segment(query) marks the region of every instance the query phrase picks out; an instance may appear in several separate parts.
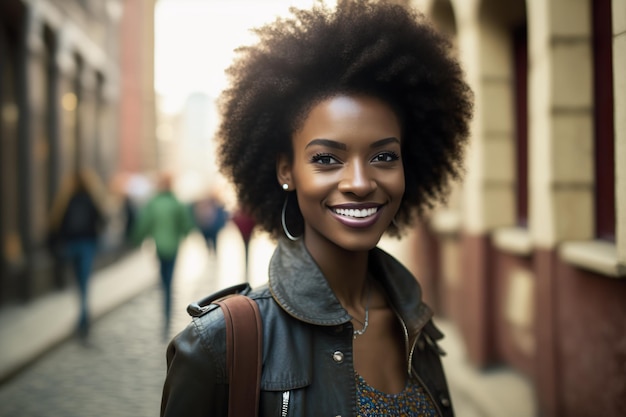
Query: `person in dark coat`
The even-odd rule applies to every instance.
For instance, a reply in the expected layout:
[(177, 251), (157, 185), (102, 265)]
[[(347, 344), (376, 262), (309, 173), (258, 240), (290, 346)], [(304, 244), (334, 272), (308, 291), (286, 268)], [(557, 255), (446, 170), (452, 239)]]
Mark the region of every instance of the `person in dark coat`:
[(71, 263), (73, 271), (79, 291), (80, 309), (78, 324), (78, 333), (84, 340), (88, 336), (90, 325), (88, 297), (89, 293), (89, 283), (98, 246), (98, 240), (105, 224), (102, 188), (97, 177), (89, 171), (83, 170), (78, 172), (64, 184), (53, 203), (51, 226), (58, 248), (58, 254), (62, 259)]
[(219, 232), (223, 229), (227, 222), (229, 215), (223, 203), (215, 193), (211, 193), (207, 196), (199, 199), (193, 203), (191, 208), (195, 224), (202, 234), (205, 240), (209, 252), (215, 255), (217, 254), (217, 239)]

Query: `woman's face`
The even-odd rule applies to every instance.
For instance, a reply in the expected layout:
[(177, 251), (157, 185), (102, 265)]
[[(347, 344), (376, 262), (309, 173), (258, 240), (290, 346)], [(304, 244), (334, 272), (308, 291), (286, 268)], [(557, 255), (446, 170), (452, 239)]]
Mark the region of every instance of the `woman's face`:
[(400, 205), (405, 187), (401, 150), (401, 129), (398, 118), (387, 104), (375, 98), (363, 96), (339, 95), (320, 102), (311, 109), (302, 126), (292, 137), (294, 156), (291, 162), (285, 157), (279, 158), (278, 173), (280, 184), (287, 182), (290, 190), (295, 190), (305, 224), (305, 242), (310, 249), (314, 245), (335, 245), (345, 250), (354, 251), (369, 250), (376, 245), (394, 217)]

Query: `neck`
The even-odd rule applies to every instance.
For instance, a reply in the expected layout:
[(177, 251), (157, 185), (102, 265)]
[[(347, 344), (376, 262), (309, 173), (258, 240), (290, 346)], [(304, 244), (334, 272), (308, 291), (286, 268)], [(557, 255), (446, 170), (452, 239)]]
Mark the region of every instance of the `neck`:
[(363, 309), (364, 298), (363, 296), (366, 283), (369, 251), (360, 251), (356, 252), (343, 250), (334, 245), (322, 247), (318, 245), (308, 245), (305, 238), (305, 244), (311, 255), (320, 268), (333, 292), (339, 301), (347, 310), (356, 309), (360, 310)]

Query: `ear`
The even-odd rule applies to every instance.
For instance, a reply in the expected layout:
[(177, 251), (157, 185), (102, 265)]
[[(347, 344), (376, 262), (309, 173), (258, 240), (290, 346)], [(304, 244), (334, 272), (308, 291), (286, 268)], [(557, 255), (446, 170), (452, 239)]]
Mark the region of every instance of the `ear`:
[(291, 161), (288, 155), (284, 154), (279, 154), (276, 161), (276, 167), (277, 179), (280, 187), (284, 184), (288, 184), (290, 190), (293, 190), (292, 172), (292, 168)]

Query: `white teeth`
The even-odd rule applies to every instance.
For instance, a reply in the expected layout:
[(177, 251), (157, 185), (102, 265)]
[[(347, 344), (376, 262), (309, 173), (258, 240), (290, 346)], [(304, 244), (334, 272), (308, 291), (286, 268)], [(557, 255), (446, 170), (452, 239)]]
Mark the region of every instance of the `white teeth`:
[(366, 209), (334, 209), (334, 212), (340, 215), (345, 216), (359, 218), (363, 218), (371, 216), (375, 214), (378, 210), (378, 208), (368, 208)]

